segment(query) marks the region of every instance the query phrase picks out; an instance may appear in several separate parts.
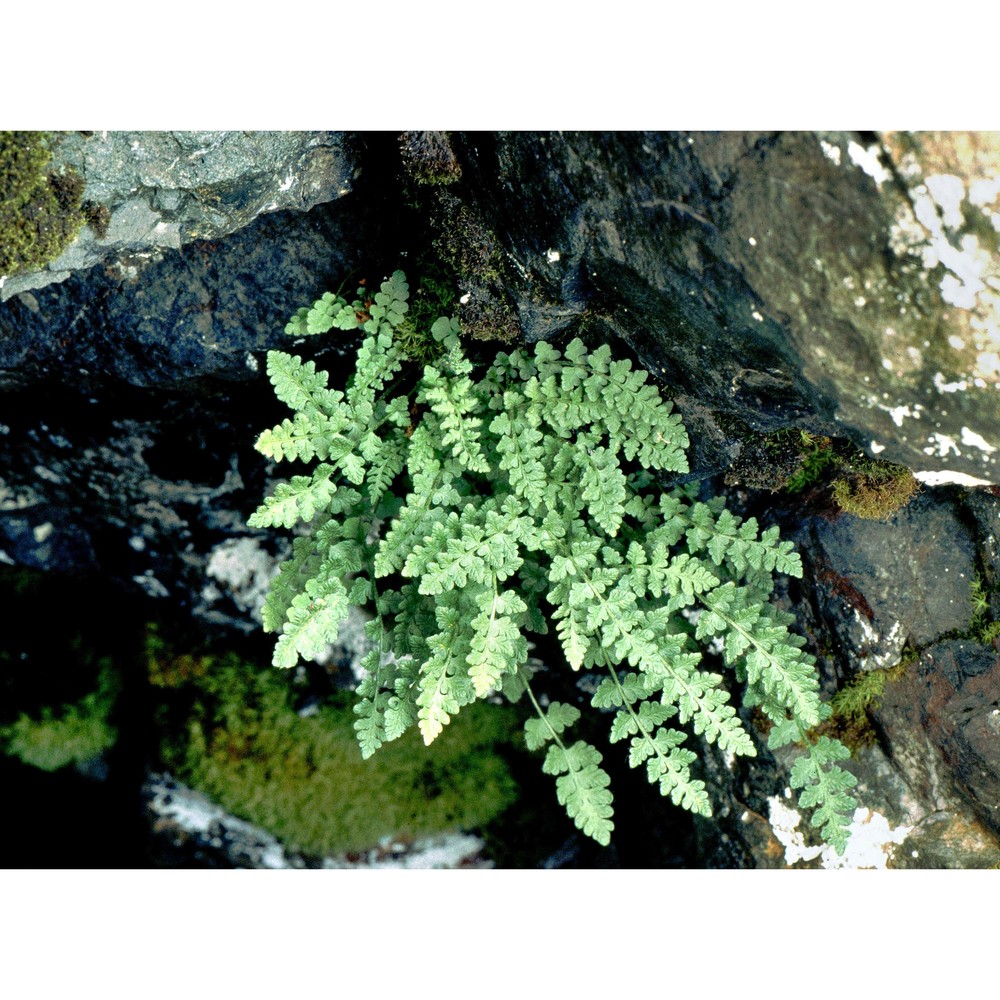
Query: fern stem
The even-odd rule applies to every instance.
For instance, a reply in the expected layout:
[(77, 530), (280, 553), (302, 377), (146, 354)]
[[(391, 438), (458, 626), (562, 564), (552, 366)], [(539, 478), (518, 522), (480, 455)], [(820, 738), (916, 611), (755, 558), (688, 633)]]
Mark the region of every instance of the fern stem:
[(656, 755), (663, 761), (665, 768), (669, 768), (669, 762), (652, 738), (652, 734), (644, 727), (638, 715), (633, 709), (618, 678), (617, 674), (610, 664), (605, 661), (605, 665), (621, 698), (624, 706), (634, 721), (638, 730), (653, 749)]
[(522, 675), (525, 686), (525, 690), (536, 712), (544, 723), (550, 734), (553, 741), (565, 752), (567, 748), (551, 725), (544, 711), (537, 700), (533, 692), (529, 681), (526, 675)]

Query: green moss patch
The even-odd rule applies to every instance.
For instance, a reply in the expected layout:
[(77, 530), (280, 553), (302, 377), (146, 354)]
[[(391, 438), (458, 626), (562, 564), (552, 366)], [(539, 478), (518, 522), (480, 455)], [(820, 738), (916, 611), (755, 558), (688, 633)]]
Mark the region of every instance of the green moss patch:
[(0, 275), (8, 276), (40, 269), (59, 256), (74, 239), (87, 219), (82, 200), (84, 184), (81, 178), (69, 171), (57, 172), (50, 167), (51, 155), (47, 133), (20, 131), (0, 132), (0, 236)]
[(919, 484), (911, 472), (904, 467), (891, 463), (857, 457), (845, 472), (833, 485), (833, 499), (842, 510), (861, 518), (879, 520), (886, 519), (907, 504), (919, 492)]
[(385, 747), (374, 759), (362, 760), (354, 730), (353, 694), (333, 694), (300, 707), (293, 674), (255, 666), (233, 654), (172, 656), (161, 642), (152, 642), (149, 662), (151, 679), (155, 685), (172, 689), (175, 702), (184, 701), (185, 708), (164, 709), (163, 720), (171, 734), (161, 747), (163, 762), (180, 778), (211, 797), (229, 811), (269, 830), (291, 849), (315, 856), (366, 850), (387, 836), (406, 839), (457, 829), (475, 829), (487, 823), (513, 802), (518, 790), (500, 750), (516, 726), (515, 714), (493, 705), (472, 705), (454, 719), (430, 749), (423, 746), (416, 731)]
[(48, 771), (54, 771), (71, 764), (85, 763), (98, 757), (113, 746), (117, 738), (117, 729), (108, 722), (118, 690), (117, 678), (108, 662), (101, 671), (98, 688), (77, 702), (55, 709), (44, 706), (38, 719), (23, 713), (10, 725), (0, 729), (0, 744), (7, 754), (17, 757), (24, 763)]

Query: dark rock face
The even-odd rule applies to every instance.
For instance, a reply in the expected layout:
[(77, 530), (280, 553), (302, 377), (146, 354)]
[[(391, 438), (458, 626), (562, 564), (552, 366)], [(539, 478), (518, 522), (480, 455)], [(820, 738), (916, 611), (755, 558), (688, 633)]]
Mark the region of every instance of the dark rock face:
[[(984, 137), (829, 134), (408, 134), (401, 144), (384, 135), (99, 134), (67, 137), (62, 153), (113, 210), (107, 237), (88, 235), (47, 273), (4, 282), (0, 307), (0, 561), (52, 570), (98, 574), (212, 625), (254, 629), (253, 613), (282, 543), (245, 527), (273, 472), (252, 448), (257, 433), (287, 414), (274, 400), (261, 363), (266, 349), (289, 346), (282, 332), (290, 313), (324, 292), (437, 256), (455, 275), (462, 320), (475, 336), (534, 340), (578, 332), (632, 351), (670, 389), (690, 429), (692, 478), (709, 478), (758, 446), (745, 433), (793, 426), (836, 436), (924, 473), (925, 491), (884, 523), (835, 515), (829, 500), (732, 490), (731, 503), (779, 524), (802, 550), (807, 576), (783, 595), (817, 655), (827, 696), (873, 671), (894, 670), (869, 713), (873, 740), (853, 760), (868, 833), (887, 823), (876, 865), (957, 867), (1000, 856), (999, 657), (971, 629), (976, 614), (1000, 620), (998, 496), (992, 489), (933, 488), (934, 482), (996, 482), (1000, 426), (994, 209), (1000, 156)], [(705, 775), (718, 806), (713, 823), (695, 823), (705, 865), (826, 864), (794, 828), (783, 793), (792, 756), (772, 758), (763, 746), (751, 768), (710, 756)], [(344, 343), (332, 335), (293, 347), (318, 359), (340, 385), (348, 376)], [(975, 580), (981, 581), (985, 612), (972, 605)]]
[[(225, 538), (246, 533), (245, 518), (260, 500), (266, 470), (251, 447), (258, 431), (281, 407), (244, 387), (265, 381), (259, 362), (266, 350), (282, 343), (291, 302), (310, 301), (356, 264), (342, 235), (363, 221), (340, 201), (308, 215), (285, 213), (263, 217), (222, 244), (195, 244), (149, 265), (131, 282), (103, 269), (18, 296), (0, 308), (0, 385), (4, 392), (4, 421), (0, 429), (0, 546), (11, 561), (40, 568), (92, 570), (141, 586), (149, 595), (189, 602), (204, 586), (206, 553)], [(336, 371), (340, 346), (333, 340), (323, 345), (324, 364)]]
[[(877, 716), (893, 758), (913, 792), (929, 803), (938, 798), (943, 809), (957, 796), (972, 807), (972, 814), (995, 835), (1000, 833), (1000, 758), (997, 748), (1000, 737), (1000, 659), (995, 650), (967, 641), (953, 640), (931, 645), (902, 680), (890, 686)], [(916, 731), (924, 735), (924, 745), (916, 744), (912, 736)]]
[(837, 636), (843, 644), (840, 653), (849, 655), (861, 669), (876, 669), (895, 664), (904, 645), (923, 646), (945, 633), (967, 629), (971, 616), (971, 584), (975, 574), (975, 541), (961, 520), (960, 502), (923, 494), (883, 523), (844, 516), (832, 522), (813, 519), (807, 549), (816, 600), (826, 622), (839, 622)]
[(798, 423), (820, 432), (850, 436), (862, 447), (923, 473), (930, 482), (996, 482), (1000, 427), (996, 182), (1000, 153), (995, 137), (897, 136), (797, 133), (664, 134), (569, 134), (465, 137), (478, 210), (502, 239), (510, 284), (527, 339), (550, 336), (585, 313), (631, 343), (646, 366), (691, 398), (764, 429)]

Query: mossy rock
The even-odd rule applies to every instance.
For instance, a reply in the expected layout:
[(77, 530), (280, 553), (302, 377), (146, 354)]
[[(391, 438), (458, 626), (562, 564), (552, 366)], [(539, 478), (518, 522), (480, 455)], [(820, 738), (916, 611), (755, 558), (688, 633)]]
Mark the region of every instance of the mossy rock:
[[(231, 812), (269, 830), (290, 849), (314, 856), (363, 851), (386, 837), (409, 839), (456, 829), (474, 829), (486, 824), (514, 801), (518, 789), (499, 750), (517, 725), (511, 710), (481, 703), (468, 707), (450, 723), (431, 747), (424, 747), (415, 731), (384, 747), (376, 757), (363, 761), (354, 731), (353, 694), (335, 694), (296, 712), (292, 676), (245, 662), (232, 653), (203, 659), (196, 670), (186, 658), (184, 687), (194, 698), (189, 714), (173, 741), (164, 741), (163, 762), (181, 778)], [(154, 678), (177, 677), (179, 672), (163, 662), (162, 647), (151, 663)]]
[(52, 170), (48, 134), (39, 132), (9, 131), (0, 133), (0, 191), (4, 192), (0, 204), (0, 275), (7, 276), (38, 270), (59, 256), (76, 237), (87, 218), (82, 201), (84, 181), (72, 171)]

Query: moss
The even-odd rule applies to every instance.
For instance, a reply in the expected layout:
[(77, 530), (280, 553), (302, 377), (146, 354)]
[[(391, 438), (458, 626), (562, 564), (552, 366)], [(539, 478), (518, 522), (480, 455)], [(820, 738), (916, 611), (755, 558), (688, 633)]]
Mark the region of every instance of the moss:
[(890, 668), (862, 672), (852, 681), (840, 689), (830, 700), (831, 716), (817, 731), (837, 737), (853, 750), (874, 744), (876, 738), (871, 719), (871, 713), (879, 708), (887, 683), (900, 679), (917, 657), (914, 651), (907, 651), (896, 665)]
[(92, 760), (111, 748), (117, 740), (117, 730), (108, 722), (118, 690), (117, 677), (107, 660), (100, 672), (98, 688), (74, 704), (64, 705), (57, 712), (48, 707), (42, 709), (40, 718), (33, 718), (23, 712), (11, 725), (0, 728), (0, 741), (6, 753), (45, 771), (54, 771), (71, 764)]
[(919, 484), (910, 471), (904, 467), (891, 463), (871, 460), (858, 455), (839, 479), (833, 485), (832, 493), (834, 501), (844, 511), (866, 519), (884, 520), (906, 505), (919, 490)]
[(499, 251), (492, 235), (472, 209), (450, 194), (440, 199), (439, 235), (434, 242), (434, 247), (444, 264), (462, 278), (486, 285), (500, 283), (502, 276)]
[(799, 431), (799, 463), (797, 469), (787, 480), (784, 487), (786, 492), (799, 493), (817, 482), (828, 468), (837, 464), (838, 460), (832, 441), (829, 437), (811, 435), (805, 431)]
[(984, 645), (991, 645), (1000, 635), (1000, 622), (992, 619), (990, 598), (991, 592), (981, 575), (977, 574), (971, 582), (970, 587), (973, 612), (970, 624), (969, 637)]
[(421, 366), (432, 362), (441, 354), (441, 346), (431, 337), (429, 332), (435, 320), (442, 316), (451, 316), (456, 308), (454, 284), (442, 275), (427, 275), (421, 278), (413, 295), (407, 315), (396, 331), (396, 341), (409, 358)]
[(453, 183), (461, 179), (462, 173), (461, 166), (452, 148), (449, 133), (437, 131), (413, 131), (403, 133), (399, 140), (401, 154), (406, 171), (416, 183), (424, 185), (445, 185)]
[(774, 492), (781, 490), (798, 465), (797, 453), (787, 443), (799, 435), (793, 430), (762, 434), (753, 430), (742, 421), (728, 414), (718, 414), (719, 427), (730, 437), (739, 441), (739, 452), (725, 473), (724, 480), (727, 485), (742, 486), (750, 489)]
[(4, 196), (0, 201), (0, 275), (8, 276), (40, 269), (59, 256), (76, 237), (87, 218), (82, 208), (83, 181), (71, 171), (56, 171), (50, 168), (51, 154), (48, 134), (39, 132), (11, 131), (0, 133), (0, 189)]
[(95, 232), (98, 237), (102, 239), (106, 236), (112, 215), (106, 206), (88, 200), (82, 204), (82, 211), (86, 222)]
[(414, 730), (367, 761), (362, 760), (353, 729), (353, 695), (331, 695), (296, 712), (293, 675), (255, 666), (234, 655), (169, 657), (162, 642), (151, 648), (150, 665), (153, 682), (187, 691), (191, 703), (184, 719), (174, 712), (175, 741), (166, 740), (162, 752), (163, 762), (188, 783), (212, 797), (226, 809), (271, 831), (291, 849), (317, 856), (368, 849), (385, 836), (408, 838), (455, 829), (476, 829), (504, 810), (516, 798), (516, 787), (504, 758), (495, 749), (508, 740), (514, 715), (506, 709), (479, 704), (466, 707), (429, 749), (423, 746)]

